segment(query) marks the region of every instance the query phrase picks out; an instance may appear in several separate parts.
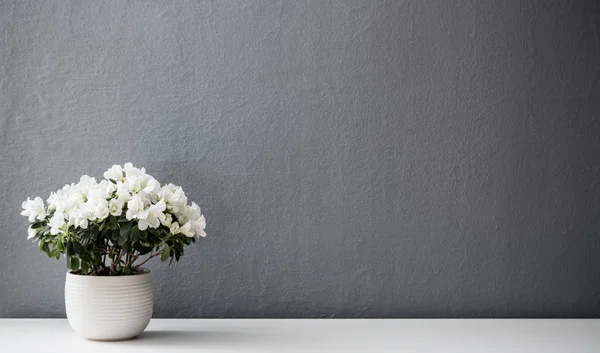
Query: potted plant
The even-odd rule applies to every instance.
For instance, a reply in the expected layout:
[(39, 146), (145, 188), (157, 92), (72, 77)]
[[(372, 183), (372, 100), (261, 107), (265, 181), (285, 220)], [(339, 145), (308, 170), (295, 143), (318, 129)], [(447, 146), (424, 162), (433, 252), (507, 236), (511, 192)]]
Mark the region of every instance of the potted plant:
[(136, 168), (130, 162), (122, 166), (114, 165), (104, 173), (104, 180), (97, 182), (94, 178), (84, 175), (77, 184), (70, 184), (51, 194), (46, 205), (39, 196), (22, 203), (22, 214), (29, 219), (28, 238), (38, 242), (40, 250), (52, 258), (65, 257), (68, 269), (65, 285), (65, 300), (67, 317), (71, 327), (80, 335), (91, 340), (121, 340), (135, 337), (145, 329), (151, 319), (153, 305), (152, 290), (149, 271), (143, 267), (151, 258), (159, 257), (163, 261), (178, 261), (184, 253), (184, 247), (195, 242), (197, 236), (205, 236), (205, 219), (196, 203), (188, 205), (186, 196), (181, 187), (169, 184), (163, 186), (142, 168)]

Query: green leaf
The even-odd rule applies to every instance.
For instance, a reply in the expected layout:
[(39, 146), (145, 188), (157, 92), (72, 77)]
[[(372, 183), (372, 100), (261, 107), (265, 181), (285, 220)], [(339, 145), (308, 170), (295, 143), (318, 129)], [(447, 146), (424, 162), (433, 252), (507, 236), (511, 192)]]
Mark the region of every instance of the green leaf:
[(82, 261), (81, 262), (81, 269), (83, 274), (89, 274), (90, 270), (90, 264), (88, 262)]
[(118, 230), (114, 230), (111, 235), (111, 239), (113, 242), (113, 243), (118, 241), (118, 239), (120, 236), (120, 231)]
[(153, 248), (150, 245), (146, 246), (143, 244), (139, 242), (134, 242), (133, 244), (133, 248), (141, 254), (139, 255), (145, 255), (151, 252)]
[(166, 245), (162, 252), (161, 257), (161, 261), (163, 262), (167, 260), (170, 255), (170, 248), (167, 246)]
[(43, 234), (42, 231), (37, 231), (34, 236), (31, 240), (32, 241), (38, 241)]
[(94, 258), (94, 267), (98, 268), (98, 266), (99, 268), (102, 262), (102, 259), (100, 255), (96, 255)]
[(49, 255), (50, 252), (48, 243), (47, 242), (43, 242), (42, 245), (42, 251)]
[(119, 246), (123, 246), (126, 242), (127, 244), (127, 235), (121, 235), (118, 240), (118, 244)]
[(90, 230), (90, 237), (92, 241), (96, 241), (98, 237), (99, 233), (99, 230), (94, 228)]
[(92, 262), (93, 260), (93, 259), (90, 253), (86, 251), (86, 252), (79, 254), (78, 256), (82, 262), (83, 261)]
[(29, 226), (34, 229), (43, 228), (45, 225), (45, 221), (38, 221), (33, 223)]
[(139, 228), (137, 227), (133, 227), (130, 232), (130, 237), (129, 239), (134, 242), (137, 242), (139, 239)]
[(183, 253), (183, 248), (184, 250), (183, 243), (184, 242), (179, 241), (175, 243), (176, 246), (175, 246), (178, 251), (179, 249), (179, 252)]
[(70, 265), (70, 269), (73, 271), (75, 271), (79, 269), (79, 259), (76, 257), (71, 257)]
[(109, 223), (109, 227), (111, 230), (115, 230), (119, 228), (119, 226), (118, 219), (115, 217), (110, 217)]
[(150, 228), (146, 231), (148, 231), (148, 233), (154, 236), (159, 236), (159, 232), (158, 229)]
[(50, 229), (52, 229), (48, 226), (45, 226), (41, 231), (41, 233), (37, 233), (41, 236), (50, 235)]
[(127, 224), (123, 224), (120, 229), (120, 235), (123, 236), (128, 234), (132, 227), (132, 223), (125, 223)]
[(86, 232), (81, 236), (80, 243), (83, 247), (87, 247), (91, 241), (91, 236), (90, 232)]
[(75, 254), (82, 255), (86, 253), (86, 250), (84, 246), (78, 242), (77, 241), (73, 241), (72, 243), (74, 252)]

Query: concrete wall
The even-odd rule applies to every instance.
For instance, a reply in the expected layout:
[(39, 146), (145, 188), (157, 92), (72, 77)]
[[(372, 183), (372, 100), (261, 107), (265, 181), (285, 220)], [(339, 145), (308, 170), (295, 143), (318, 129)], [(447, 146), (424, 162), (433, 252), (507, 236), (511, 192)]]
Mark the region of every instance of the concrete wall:
[(600, 161), (600, 5), (593, 1), (258, 1), (0, 1), (0, 204), (4, 213), (0, 221), (0, 317), (63, 317), (64, 263), (45, 258), (26, 238), (25, 219), (19, 215), (21, 202), (29, 196), (44, 196), (87, 173), (98, 177), (109, 165), (130, 161), (147, 168), (158, 180), (182, 185), (191, 199), (199, 202), (207, 216), (209, 237), (190, 248), (177, 266), (152, 265), (156, 287), (155, 317), (445, 317), (600, 316)]

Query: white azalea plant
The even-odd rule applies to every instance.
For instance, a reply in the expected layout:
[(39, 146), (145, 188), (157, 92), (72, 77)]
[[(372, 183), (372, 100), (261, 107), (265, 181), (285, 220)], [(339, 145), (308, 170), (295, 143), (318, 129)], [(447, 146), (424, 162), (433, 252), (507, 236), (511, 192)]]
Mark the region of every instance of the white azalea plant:
[(142, 168), (136, 168), (130, 162), (122, 166), (114, 165), (104, 173), (104, 179), (99, 182), (87, 175), (82, 176), (77, 184), (69, 184), (49, 196), (46, 206), (39, 196), (22, 203), (23, 210), (21, 214), (29, 219), (28, 238), (39, 242), (39, 249), (52, 258), (60, 259), (61, 255), (66, 257), (67, 266), (75, 273), (83, 275), (125, 275), (139, 273), (146, 262), (159, 255), (162, 261), (178, 260), (184, 253), (184, 246), (193, 243), (198, 236), (204, 237), (206, 223), (199, 206), (193, 201), (190, 205), (181, 187), (169, 184), (163, 186)]

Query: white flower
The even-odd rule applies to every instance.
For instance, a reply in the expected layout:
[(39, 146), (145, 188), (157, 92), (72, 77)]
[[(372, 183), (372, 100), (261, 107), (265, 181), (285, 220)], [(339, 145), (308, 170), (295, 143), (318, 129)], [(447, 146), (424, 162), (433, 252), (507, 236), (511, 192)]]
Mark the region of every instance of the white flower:
[(95, 204), (101, 200), (103, 200), (107, 198), (105, 195), (103, 190), (99, 187), (94, 187), (96, 188), (92, 188), (88, 189), (87, 194), (87, 202), (91, 202), (91, 203)]
[(112, 196), (113, 192), (117, 189), (113, 183), (106, 180), (102, 180), (98, 185), (99, 189), (101, 190), (101, 194), (104, 198), (108, 198)]
[(22, 203), (22, 208), (24, 209), (21, 213), (21, 215), (28, 217), (29, 222), (34, 222), (36, 219), (41, 220), (45, 219), (46, 215), (46, 211), (43, 200), (39, 197), (35, 197), (32, 201), (29, 197), (26, 201)]
[(28, 235), (27, 239), (32, 239), (30, 238), (36, 237), (34, 236), (38, 233), (37, 232), (36, 230), (31, 228), (32, 227), (28, 227)]
[(88, 221), (94, 221), (96, 218), (95, 214), (96, 210), (96, 205), (90, 203), (86, 203), (81, 205), (76, 211), (75, 221), (75, 225), (80, 227), (86, 229), (88, 225)]
[(185, 205), (182, 212), (178, 217), (178, 219), (191, 223), (191, 228), (194, 233), (199, 236), (205, 237), (206, 235), (205, 230), (206, 224), (204, 216), (202, 215), (200, 207), (193, 201), (191, 206)]
[(88, 219), (86, 218), (76, 218), (75, 217), (73, 226), (78, 227), (83, 229), (87, 229), (88, 225)]
[(61, 212), (55, 212), (53, 216), (48, 223), (50, 227), (51, 227), (50, 232), (52, 235), (56, 235), (63, 232), (63, 229), (62, 229), (65, 225), (65, 215)]
[(206, 231), (205, 233), (206, 223), (205, 218), (202, 214), (202, 216), (196, 220), (192, 221), (192, 229), (196, 234), (197, 235), (202, 237), (206, 237)]
[(193, 202), (192, 206), (188, 205), (183, 205), (179, 213), (177, 213), (177, 217), (180, 222), (184, 223), (188, 221), (192, 221), (197, 219), (201, 217), (201, 215), (200, 208), (194, 203)]
[(49, 209), (53, 209), (60, 212), (67, 213), (71, 213), (72, 210), (77, 208), (85, 201), (79, 187), (74, 184), (70, 185), (66, 185), (60, 190), (52, 194), (48, 200), (49, 205)]
[(85, 216), (88, 220), (92, 221), (97, 219), (96, 215), (96, 211), (100, 206), (100, 201), (96, 199), (87, 202), (80, 206), (80, 215)]
[(180, 231), (179, 223), (178, 222), (174, 222), (169, 226), (170, 232), (171, 234), (175, 235), (179, 233)]
[(117, 199), (124, 203), (130, 200), (131, 199), (131, 195), (129, 189), (126, 184), (120, 181), (118, 181), (116, 187), (116, 191)]
[(123, 175), (123, 171), (120, 165), (114, 165), (106, 171), (103, 175), (105, 179), (109, 180), (111, 179), (115, 181), (123, 181), (124, 179)]
[(173, 184), (167, 184), (162, 187), (158, 193), (158, 197), (164, 200), (167, 205), (167, 209), (175, 213), (182, 212), (183, 208), (187, 202), (187, 198), (181, 187), (177, 186)]
[(108, 203), (108, 205), (109, 211), (112, 216), (119, 216), (122, 214), (122, 210), (124, 205), (124, 202), (123, 202), (118, 199), (111, 199)]
[(109, 205), (107, 201), (105, 200), (99, 200), (101, 201), (97, 202), (94, 208), (94, 217), (99, 220), (102, 220), (108, 217), (109, 213)]
[(146, 219), (148, 216), (148, 210), (145, 209), (145, 201), (141, 194), (136, 194), (128, 201), (127, 205), (128, 209), (126, 213), (126, 217), (129, 221), (135, 218), (140, 219)]
[(191, 220), (196, 220), (202, 217), (201, 210), (199, 206), (194, 202), (192, 202), (191, 206), (187, 206), (186, 205), (185, 210), (187, 217)]
[[(136, 220), (139, 230), (155, 229), (161, 226), (168, 228), (171, 234), (182, 234), (187, 237), (206, 236), (205, 230), (206, 222), (199, 206), (193, 202), (187, 206), (187, 197), (181, 187), (172, 184), (162, 185), (146, 172), (145, 168), (136, 168), (129, 162), (122, 167), (115, 164), (104, 173), (104, 178), (98, 183), (95, 178), (83, 174), (78, 183), (67, 184), (61, 189), (53, 192), (47, 200), (47, 210), (41, 198), (29, 199), (22, 204), (23, 210), (22, 215), (28, 217), (29, 221), (44, 220), (51, 215), (48, 221), (51, 235), (64, 234), (71, 227), (85, 229), (98, 227), (101, 221), (110, 217), (121, 217), (124, 212), (128, 221)], [(28, 238), (35, 237), (38, 229), (28, 228)], [(122, 211), (127, 207), (127, 212)]]
[(206, 226), (206, 222), (204, 217), (201, 212), (200, 207), (194, 202), (192, 202), (192, 205), (184, 205), (179, 208), (181, 208), (180, 212), (176, 213), (177, 220), (184, 225), (179, 228), (180, 232), (185, 234), (189, 237), (193, 236), (194, 234), (205, 238), (206, 234), (204, 230)]
[(97, 184), (96, 179), (87, 175), (82, 175), (79, 182), (76, 186), (83, 192), (88, 191), (89, 189)]
[(85, 202), (87, 203), (82, 203), (77, 207), (71, 209), (68, 214), (69, 218), (69, 224), (79, 228), (87, 229), (89, 222), (87, 221), (92, 221), (96, 220), (96, 209), (98, 206), (98, 204), (93, 202)]
[(196, 234), (195, 233), (192, 229), (192, 225), (191, 222), (188, 222), (179, 228), (179, 232), (183, 234), (188, 237), (192, 237)]
[(170, 227), (172, 223), (172, 219), (173, 219), (171, 214), (167, 213), (166, 212), (165, 217), (162, 221), (161, 219), (161, 224), (165, 226)]
[(165, 214), (163, 213), (166, 209), (166, 205), (164, 201), (160, 200), (159, 202), (149, 207), (149, 218), (153, 218), (159, 221), (159, 222), (154, 222), (151, 224), (156, 224), (154, 228), (158, 227), (160, 223), (161, 222), (165, 220), (166, 218)]
[(59, 207), (62, 208), (58, 211), (63, 212), (66, 205), (63, 199), (64, 199), (63, 190), (59, 190), (55, 192), (52, 192), (47, 200), (48, 206), (48, 210), (55, 210)]
[(138, 222), (138, 228), (143, 231), (149, 227), (154, 229), (159, 227), (162, 221), (166, 218), (164, 212), (166, 208), (165, 202), (161, 200), (159, 203), (150, 206), (147, 211), (149, 215), (144, 219), (140, 219)]
[(136, 193), (140, 191), (145, 188), (147, 184), (147, 180), (144, 176), (140, 175), (132, 175), (130, 176), (128, 175), (125, 181), (126, 184), (128, 189), (131, 193)]
[(158, 194), (160, 192), (161, 188), (160, 183), (155, 179), (151, 177), (147, 176), (146, 177), (145, 184), (143, 188), (143, 192), (147, 195), (153, 200), (151, 201), (155, 201), (159, 199)]
[(145, 174), (146, 174), (146, 172), (145, 168), (141, 168), (141, 169), (133, 167), (132, 163), (125, 163), (124, 168), (123, 168), (127, 176), (127, 177), (132, 176), (141, 176)]

